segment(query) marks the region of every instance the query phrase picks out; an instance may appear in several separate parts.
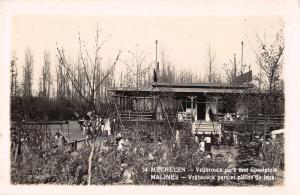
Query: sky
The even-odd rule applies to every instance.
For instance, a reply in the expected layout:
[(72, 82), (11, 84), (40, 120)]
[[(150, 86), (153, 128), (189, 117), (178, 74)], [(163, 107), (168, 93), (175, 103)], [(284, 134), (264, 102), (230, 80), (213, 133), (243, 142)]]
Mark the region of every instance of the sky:
[[(255, 61), (254, 49), (258, 47), (256, 35), (258, 35), (268, 43), (272, 43), (276, 34), (282, 26), (284, 22), (281, 17), (274, 15), (241, 17), (237, 16), (141, 16), (124, 16), (120, 15), (114, 16), (83, 16), (75, 15), (71, 16), (57, 15), (17, 15), (12, 18), (11, 27), (11, 46), (12, 54), (16, 55), (20, 81), (22, 68), (24, 64), (24, 54), (26, 48), (30, 48), (34, 56), (34, 73), (33, 77), (34, 83), (33, 88), (36, 92), (38, 88), (38, 82), (43, 62), (43, 55), (44, 51), (50, 52), (51, 58), (51, 68), (54, 76), (55, 67), (57, 63), (56, 58), (56, 45), (62, 46), (65, 50), (68, 58), (75, 60), (79, 49), (78, 38), (78, 33), (80, 32), (81, 39), (87, 43), (89, 51), (92, 52), (92, 47), (94, 43), (95, 32), (97, 23), (101, 30), (101, 40), (107, 40), (102, 51), (103, 62), (107, 64), (115, 58), (118, 51), (122, 51), (121, 58), (124, 60), (129, 60), (128, 51), (134, 51), (136, 47), (144, 51), (146, 59), (145, 64), (150, 64), (154, 62), (155, 58), (155, 40), (158, 40), (158, 53), (164, 52), (167, 60), (179, 70), (188, 69), (203, 77), (206, 73), (207, 69), (207, 50), (209, 43), (216, 56), (215, 69), (221, 71), (224, 63), (228, 63), (235, 52), (239, 63), (241, 56), (241, 41), (244, 41), (244, 63), (250, 65), (252, 69), (256, 72), (257, 68)], [(118, 74), (125, 69), (124, 63), (117, 64)]]

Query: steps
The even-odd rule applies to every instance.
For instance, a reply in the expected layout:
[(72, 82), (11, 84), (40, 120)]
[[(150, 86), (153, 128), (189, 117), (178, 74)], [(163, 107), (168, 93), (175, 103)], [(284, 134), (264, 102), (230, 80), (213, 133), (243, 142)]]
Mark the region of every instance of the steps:
[(192, 133), (195, 134), (212, 134), (210, 133), (217, 134), (221, 134), (221, 124), (217, 122), (205, 121), (195, 121), (192, 125)]

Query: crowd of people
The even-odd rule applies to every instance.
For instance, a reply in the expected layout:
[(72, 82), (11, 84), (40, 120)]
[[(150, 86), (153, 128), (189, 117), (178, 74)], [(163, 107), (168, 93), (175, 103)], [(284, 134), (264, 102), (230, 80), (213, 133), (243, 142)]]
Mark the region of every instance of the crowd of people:
[(89, 140), (95, 137), (95, 136), (99, 136), (103, 135), (105, 136), (109, 136), (113, 134), (114, 128), (115, 119), (106, 118), (104, 119), (99, 116), (94, 112), (96, 111), (89, 111), (84, 117), (80, 118), (79, 119), (78, 114), (75, 114), (76, 117), (77, 115), (78, 122), (84, 135), (86, 136), (86, 142), (89, 146), (90, 144)]

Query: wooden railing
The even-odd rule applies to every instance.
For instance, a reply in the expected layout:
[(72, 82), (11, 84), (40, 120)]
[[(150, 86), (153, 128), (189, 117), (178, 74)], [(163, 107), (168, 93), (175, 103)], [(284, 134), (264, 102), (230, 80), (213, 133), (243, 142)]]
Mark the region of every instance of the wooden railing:
[(23, 125), (60, 125), (69, 124), (69, 122), (67, 121), (37, 121), (39, 122), (33, 121), (24, 121), (20, 123)]
[(19, 136), (20, 138), (24, 135), (30, 134), (32, 131), (32, 133), (36, 133), (42, 131), (47, 135), (50, 135), (50, 130), (52, 125), (59, 125), (62, 131), (64, 127), (64, 125), (67, 125), (67, 129), (68, 137), (70, 137), (70, 134), (69, 121), (23, 121), (20, 123), (21, 127), (21, 131)]
[(127, 110), (123, 110), (121, 111), (120, 112), (120, 118), (123, 120), (153, 120), (154, 118), (154, 111), (137, 111)]
[[(186, 112), (175, 112), (171, 110), (166, 109), (164, 114), (162, 111), (160, 114), (158, 114), (153, 111), (140, 111), (124, 110), (120, 111), (120, 118), (123, 120), (144, 120), (165, 119), (165, 114), (169, 115), (168, 116), (168, 119), (172, 121), (176, 121), (180, 119), (180, 121), (192, 121), (192, 113)], [(218, 113), (217, 116), (217, 121), (222, 122), (249, 122), (253, 123), (264, 124), (283, 125), (284, 123), (284, 115), (280, 114), (276, 115), (266, 115), (262, 114), (252, 115), (241, 115), (241, 114), (237, 116), (235, 113), (230, 113), (230, 117), (229, 118), (225, 118), (225, 113)], [(158, 115), (161, 115), (160, 118)]]
[(248, 116), (247, 121), (259, 123), (263, 123), (280, 124), (284, 124), (285, 119), (284, 115), (260, 115), (260, 114), (256, 116), (251, 115), (253, 116)]
[(220, 122), (230, 122), (243, 121), (255, 123), (261, 123), (276, 124), (281, 125), (279, 124), (284, 124), (285, 118), (286, 117), (282, 114), (274, 115), (256, 114), (258, 115), (240, 115), (238, 116), (234, 113), (230, 113), (230, 116), (232, 116), (226, 119), (224, 116), (226, 115), (223, 113), (218, 113), (218, 115), (217, 115)]

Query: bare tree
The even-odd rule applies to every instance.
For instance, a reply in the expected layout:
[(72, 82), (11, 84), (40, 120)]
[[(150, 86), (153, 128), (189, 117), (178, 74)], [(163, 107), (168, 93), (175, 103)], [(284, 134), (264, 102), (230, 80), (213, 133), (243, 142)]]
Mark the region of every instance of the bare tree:
[(260, 67), (263, 71), (267, 79), (267, 83), (269, 92), (273, 92), (277, 90), (278, 89), (278, 85), (281, 83), (280, 78), (280, 74), (282, 69), (283, 59), (284, 49), (285, 47), (283, 33), (283, 29), (281, 29), (276, 35), (274, 42), (272, 44), (268, 45), (262, 41), (260, 37), (257, 34), (257, 41), (259, 45), (258, 51), (256, 52), (257, 62)]
[(62, 64), (63, 63), (61, 59), (58, 59), (58, 64), (56, 70), (56, 80), (57, 86), (56, 91), (57, 89), (56, 96), (58, 100), (60, 100), (66, 97), (66, 81), (67, 83), (66, 71), (63, 69)]
[(161, 54), (161, 67), (162, 67), (160, 75), (159, 73), (160, 77), (160, 80), (163, 82), (167, 82), (171, 83), (175, 81), (175, 69), (168, 60), (166, 56), (166, 53), (164, 49), (162, 49)]
[[(98, 104), (103, 103), (108, 103), (109, 99), (108, 88), (112, 87), (114, 85), (115, 75), (115, 66), (113, 66), (113, 68), (108, 70), (104, 69), (101, 70), (96, 72), (96, 84), (100, 84), (99, 83), (106, 75), (106, 78), (101, 85), (100, 88), (101, 89), (96, 92), (96, 100)], [(112, 63), (110, 59), (107, 64), (108, 64), (108, 67), (112, 67)], [(109, 71), (110, 71), (110, 73), (106, 72)]]
[(32, 96), (32, 86), (33, 68), (33, 55), (30, 49), (28, 47), (25, 51), (25, 63), (23, 71), (23, 95), (24, 97), (28, 97)]
[(150, 72), (151, 68), (151, 64), (147, 66), (145, 65), (146, 59), (146, 55), (145, 57), (144, 51), (139, 49), (138, 45), (136, 45), (136, 47), (134, 51), (128, 51), (130, 57), (129, 61), (123, 60), (121, 61), (126, 65), (127, 69), (127, 73), (125, 78), (126, 80), (126, 84), (122, 83), (124, 87), (129, 87), (130, 84), (130, 86), (135, 88), (136, 89), (136, 93), (138, 93), (139, 89), (142, 87), (150, 85), (151, 81), (148, 80), (149, 77), (145, 76)]
[(11, 65), (10, 69), (11, 73), (11, 88), (10, 92), (12, 97), (16, 97), (17, 95), (18, 88), (17, 79), (17, 67), (16, 63), (17, 59), (14, 55), (11, 61)]
[(259, 73), (256, 75), (254, 75), (253, 79), (256, 83), (257, 82), (259, 92), (260, 91), (261, 91), (264, 81), (263, 80), (262, 64), (262, 58), (258, 57), (256, 59), (256, 64), (260, 65), (259, 66)]
[(237, 75), (237, 67), (236, 58), (236, 54), (234, 53), (233, 61), (232, 59), (229, 59), (229, 64), (225, 63), (223, 64), (223, 68), (225, 72), (226, 80), (226, 82), (230, 84), (231, 83), (236, 79)]
[(206, 53), (207, 51), (207, 61), (208, 69), (207, 78), (209, 83), (213, 83), (215, 80), (215, 76), (216, 76), (214, 68), (216, 56), (216, 53), (213, 51), (212, 50), (211, 46), (209, 43)]
[(84, 87), (82, 82), (80, 82), (78, 77), (77, 72), (73, 71), (70, 64), (67, 60), (65, 56), (65, 52), (64, 48), (57, 47), (58, 55), (60, 62), (60, 66), (65, 72), (68, 79), (78, 95), (87, 103), (90, 109), (97, 109), (95, 101), (96, 101), (96, 95), (97, 93), (103, 85), (104, 82), (114, 70), (114, 68), (119, 60), (120, 55), (122, 51), (118, 51), (115, 59), (111, 65), (104, 74), (100, 75), (101, 71), (103, 72), (103, 67), (101, 67), (102, 63), (101, 51), (106, 40), (101, 41), (100, 37), (101, 31), (97, 25), (95, 39), (94, 52), (89, 52), (85, 43), (81, 40), (80, 33), (78, 39), (80, 48), (79, 53), (79, 58), (80, 62), (79, 67), (82, 71), (81, 73), (82, 79), (86, 81), (86, 85)]
[[(70, 62), (66, 59), (65, 54), (65, 50), (61, 47), (62, 48), (57, 47), (58, 54), (59, 60), (59, 66), (61, 70), (65, 71), (66, 78), (70, 81), (72, 86), (75, 90), (78, 95), (84, 100), (87, 105), (89, 109), (95, 109), (99, 111), (100, 108), (98, 107), (96, 102), (97, 94), (101, 96), (102, 89), (106, 92), (106, 89), (104, 83), (114, 71), (116, 65), (119, 60), (120, 55), (122, 51), (119, 50), (115, 59), (110, 65), (105, 72), (102, 63), (101, 51), (106, 40), (101, 41), (100, 37), (101, 31), (97, 25), (95, 40), (94, 51), (89, 53), (85, 42), (81, 41), (80, 33), (78, 38), (79, 44), (79, 62), (81, 62), (77, 64), (79, 71), (74, 71)], [(96, 144), (92, 144), (92, 149), (90, 153), (90, 157), (88, 161), (88, 185), (91, 184), (91, 179), (92, 159), (94, 152), (95, 145)], [(92, 141), (95, 143), (96, 136)]]
[(201, 77), (202, 76), (197, 75), (197, 74), (190, 70), (184, 69), (185, 70), (181, 70), (176, 73), (176, 76), (174, 72), (175, 81), (177, 82), (184, 83), (200, 83), (202, 82)]
[(51, 76), (50, 65), (51, 61), (50, 60), (50, 56), (49, 52), (45, 51), (44, 54), (44, 63), (42, 69), (40, 81), (40, 87), (39, 94), (42, 98), (47, 99), (49, 99), (50, 95), (51, 83)]

